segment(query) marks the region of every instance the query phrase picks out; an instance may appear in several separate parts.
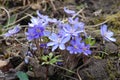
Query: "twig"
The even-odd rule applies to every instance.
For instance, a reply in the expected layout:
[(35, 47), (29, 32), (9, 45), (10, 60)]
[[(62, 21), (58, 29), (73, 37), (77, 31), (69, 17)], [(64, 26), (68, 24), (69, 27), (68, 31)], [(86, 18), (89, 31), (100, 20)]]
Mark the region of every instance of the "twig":
[[(112, 19), (110, 18), (101, 23), (95, 25), (87, 26), (85, 27), (93, 27), (93, 28), (101, 25), (106, 23)], [(115, 17), (117, 17), (116, 15)]]
[(108, 19), (103, 22), (95, 25), (87, 26), (85, 27), (89, 28), (87, 27), (92, 27), (93, 28), (101, 25), (106, 23), (111, 19)]
[(44, 11), (46, 11), (47, 7), (46, 1), (44, 0), (40, 3), (44, 4), (43, 12)]
[(0, 9), (2, 9), (6, 12), (8, 17), (8, 21), (7, 24), (9, 24), (10, 20), (10, 15), (8, 11), (8, 10), (3, 7), (0, 7)]
[(75, 72), (65, 68), (57, 65), (52, 64), (52, 66), (55, 66), (59, 68), (67, 71), (71, 73), (76, 74)]
[(77, 70), (77, 75), (79, 79), (79, 80), (83, 80), (82, 79), (79, 74)]
[(81, 9), (74, 15), (73, 15), (72, 19), (73, 19), (78, 15), (84, 10), (84, 9), (85, 8)]
[[(22, 9), (23, 9), (29, 5), (25, 5), (27, 6), (23, 6), (12, 9), (9, 10), (9, 14), (10, 14), (17, 11), (17, 10)], [(0, 14), (0, 16), (4, 16), (6, 14), (4, 13), (2, 14)]]
[[(69, 72), (77, 75), (78, 76), (79, 80), (82, 80), (77, 70), (77, 74), (75, 72), (65, 68), (57, 65), (52, 64), (52, 65), (64, 70), (68, 71)], [(80, 68), (81, 68), (81, 67), (80, 66)]]
[(56, 10), (56, 8), (53, 2), (53, 0), (50, 0), (51, 3), (54, 10), (55, 12)]
[(19, 11), (18, 15), (23, 14), (28, 10), (30, 9), (30, 6), (26, 6), (26, 8), (20, 12)]
[(15, 69), (15, 71), (20, 71), (20, 70), (23, 66), (24, 65), (25, 65), (24, 61), (20, 63)]
[(30, 16), (28, 15), (27, 15), (23, 17), (17, 20), (17, 21), (10, 24), (5, 27), (11, 26), (13, 27), (11, 27), (7, 28), (6, 31), (13, 28), (14, 26), (11, 25), (13, 25), (17, 23), (26, 18)]
[(79, 80), (75, 78), (67, 75), (61, 75), (69, 78), (71, 78), (73, 80)]
[(24, 46), (29, 47), (28, 45), (22, 43), (16, 38), (14, 38), (18, 43)]
[[(77, 12), (77, 13), (72, 16), (72, 20), (73, 19), (81, 13), (84, 9), (85, 8), (81, 9)], [(63, 20), (63, 22), (67, 22), (69, 20), (67, 19), (65, 20)], [(82, 17), (81, 15), (80, 17)]]

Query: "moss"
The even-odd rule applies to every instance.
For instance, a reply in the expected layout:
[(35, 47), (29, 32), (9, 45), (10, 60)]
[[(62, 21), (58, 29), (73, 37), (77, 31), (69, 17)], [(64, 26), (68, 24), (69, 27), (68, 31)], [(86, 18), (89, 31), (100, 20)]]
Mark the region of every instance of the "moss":
[(114, 26), (114, 28), (119, 29), (120, 29), (120, 11), (115, 14), (110, 15), (106, 15), (106, 18), (104, 19), (109, 20), (108, 23), (109, 24), (115, 25)]
[(115, 75), (113, 74), (108, 75), (110, 76), (110, 80), (115, 80)]
[(96, 17), (92, 19), (92, 21), (94, 24), (98, 24), (104, 22), (105, 21), (105, 17), (101, 16), (102, 17)]
[(120, 77), (120, 72), (117, 72), (115, 73), (116, 77)]
[(114, 66), (110, 60), (107, 61), (106, 72), (107, 72), (109, 76), (109, 80), (115, 80), (116, 76), (120, 75), (118, 74), (116, 68), (115, 70)]
[(109, 25), (113, 25), (115, 29), (119, 29), (120, 31), (120, 11), (116, 12), (118, 13), (112, 14), (104, 14), (99, 17), (95, 17), (91, 19), (91, 20), (93, 24), (97, 24), (101, 23), (105, 21), (109, 21), (106, 23)]

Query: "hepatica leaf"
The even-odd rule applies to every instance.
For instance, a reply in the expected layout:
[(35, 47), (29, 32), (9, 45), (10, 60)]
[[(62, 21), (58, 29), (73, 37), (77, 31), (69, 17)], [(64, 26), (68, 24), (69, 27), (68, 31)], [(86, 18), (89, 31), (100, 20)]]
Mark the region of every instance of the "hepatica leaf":
[(14, 23), (16, 21), (17, 17), (17, 15), (14, 15), (10, 16), (10, 20), (9, 18), (8, 20), (4, 27), (7, 28), (9, 25), (10, 24)]
[(17, 73), (17, 78), (18, 76), (19, 80), (29, 80), (27, 74), (25, 72), (19, 71)]
[(12, 15), (10, 18), (9, 24), (10, 24), (16, 21), (17, 17), (17, 15)]
[(91, 45), (89, 46), (93, 46), (95, 44), (95, 40), (93, 39), (89, 36), (89, 37), (85, 39), (85, 43)]

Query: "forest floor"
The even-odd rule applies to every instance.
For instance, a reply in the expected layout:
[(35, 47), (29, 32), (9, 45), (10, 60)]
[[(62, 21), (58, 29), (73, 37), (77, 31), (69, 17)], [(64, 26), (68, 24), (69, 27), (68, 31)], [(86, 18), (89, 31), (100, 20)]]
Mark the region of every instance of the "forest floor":
[[(16, 75), (17, 71), (21, 71), (26, 72), (29, 77), (29, 80), (116, 80), (120, 80), (120, 0), (0, 0), (0, 80), (19, 80), (17, 76)], [(80, 21), (84, 22), (87, 29), (87, 33), (95, 39), (96, 43), (95, 45), (91, 47), (92, 53), (90, 56), (79, 56), (67, 54), (68, 55), (62, 55), (66, 58), (69, 58), (64, 56), (69, 56), (70, 59), (69, 59), (67, 64), (63, 66), (49, 66), (49, 71), (47, 76), (48, 78), (46, 79), (46, 66), (42, 66), (37, 63), (36, 59), (35, 58), (31, 58), (29, 64), (25, 64), (24, 61), (24, 54), (28, 48), (27, 48), (19, 43), (20, 40), (23, 44), (27, 44), (27, 42), (25, 38), (24, 37), (24, 30), (27, 25), (28, 27), (28, 22), (30, 22), (30, 16), (36, 16), (36, 11), (39, 10), (42, 14), (47, 15), (48, 15), (52, 18), (62, 19), (66, 19), (67, 16), (64, 11), (64, 7), (66, 7), (77, 12), (79, 12), (77, 16), (80, 18)], [(108, 41), (103, 42), (103, 40), (99, 33), (100, 27), (103, 24), (107, 24), (109, 29), (114, 32), (114, 38), (116, 38), (116, 42), (106, 42)], [(13, 28), (13, 25), (15, 25), (19, 24), (23, 30), (17, 36), (17, 37), (19, 41), (18, 42), (12, 38), (7, 38), (7, 39), (3, 37), (3, 34), (10, 29)], [(76, 72), (76, 73), (69, 72), (68, 70), (70, 70)], [(31, 65), (33, 70), (31, 71), (30, 69)], [(20, 54), (23, 53), (22, 55)], [(64, 70), (67, 69), (66, 71)]]

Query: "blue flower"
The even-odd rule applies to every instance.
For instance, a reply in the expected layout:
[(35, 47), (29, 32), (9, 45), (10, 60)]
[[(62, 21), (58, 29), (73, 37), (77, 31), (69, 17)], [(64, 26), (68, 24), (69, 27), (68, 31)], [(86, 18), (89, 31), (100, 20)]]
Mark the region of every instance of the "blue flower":
[(27, 37), (27, 40), (31, 40), (30, 41), (34, 39), (40, 38), (40, 37), (44, 36), (44, 28), (45, 27), (41, 26), (38, 25), (34, 27), (30, 27), (28, 28), (28, 32), (25, 33)]
[(86, 55), (87, 55), (91, 54), (90, 45), (85, 45), (85, 43), (83, 41), (81, 44), (82, 53)]
[(73, 37), (74, 36), (78, 36), (79, 34), (80, 33), (83, 31), (79, 30), (79, 29), (78, 25), (75, 25), (71, 26), (70, 24), (66, 24), (63, 28), (63, 29), (65, 32), (66, 33), (65, 36), (69, 36)]
[(71, 16), (70, 18), (69, 16), (68, 21), (70, 24), (74, 24), (79, 23), (79, 18), (77, 16), (74, 20)]
[(82, 53), (81, 45), (80, 40), (81, 42), (81, 38), (76, 37), (75, 39), (70, 41), (70, 46), (67, 47), (67, 49), (70, 53), (71, 54), (75, 54)]
[(48, 46), (52, 46), (52, 51), (53, 51), (59, 47), (61, 49), (59, 50), (64, 50), (65, 48), (65, 43), (69, 41), (69, 38), (67, 37), (63, 37), (58, 35), (54, 33), (53, 32), (49, 38), (52, 42), (50, 42), (46, 45)]
[(12, 29), (8, 31), (8, 32), (3, 35), (6, 37), (8, 37), (13, 35), (19, 32), (20, 30), (20, 28), (18, 24), (17, 26), (16, 26)]
[(35, 35), (36, 35), (34, 27), (32, 28), (28, 28), (28, 32), (25, 32), (26, 36), (27, 36), (27, 40), (31, 41), (31, 40), (35, 39)]
[(106, 40), (108, 41), (112, 41), (115, 42), (116, 40), (116, 39), (112, 37), (114, 33), (109, 30), (107, 30), (107, 25), (102, 25), (101, 27), (101, 31), (100, 29), (102, 37)]
[(32, 22), (27, 24), (30, 26), (28, 27), (34, 27), (34, 26), (39, 24), (40, 20), (40, 18), (36, 17), (32, 17), (30, 21)]
[(70, 44), (71, 45), (67, 47), (67, 49), (70, 53), (71, 54), (81, 54), (82, 53), (86, 55), (91, 54), (90, 47), (89, 45), (85, 45), (85, 43), (80, 41), (82, 40), (82, 39), (78, 37), (75, 37), (75, 38), (71, 40)]
[(71, 17), (69, 17), (68, 20), (69, 23), (75, 26), (78, 26), (78, 30), (84, 33), (84, 34), (87, 38), (87, 33), (85, 31), (85, 23), (81, 22), (79, 22), (79, 18), (78, 17), (74, 19)]
[(37, 11), (37, 15), (42, 19), (47, 20), (48, 18), (48, 16), (40, 14), (38, 10)]
[(64, 11), (68, 14), (72, 15), (76, 14), (76, 12), (72, 10), (70, 10), (65, 7), (64, 6)]
[(37, 14), (39, 18), (44, 20), (44, 22), (57, 23), (57, 19), (53, 18), (53, 19), (48, 17), (48, 16), (40, 14), (38, 10), (37, 13)]
[(69, 17), (68, 20), (69, 23), (73, 25), (77, 25), (80, 29), (80, 30), (84, 31), (84, 29), (85, 23), (81, 22), (79, 22), (79, 18), (78, 17), (74, 19), (71, 17)]
[(40, 43), (40, 47), (46, 49), (48, 48), (46, 43), (42, 43), (41, 45)]
[(45, 27), (48, 25), (48, 21), (47, 23), (45, 20), (41, 19), (38, 17), (33, 17), (32, 15), (31, 22), (32, 23), (28, 23), (29, 27), (33, 27), (39, 25), (41, 25)]

